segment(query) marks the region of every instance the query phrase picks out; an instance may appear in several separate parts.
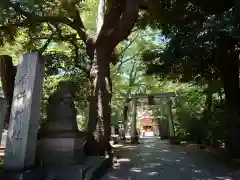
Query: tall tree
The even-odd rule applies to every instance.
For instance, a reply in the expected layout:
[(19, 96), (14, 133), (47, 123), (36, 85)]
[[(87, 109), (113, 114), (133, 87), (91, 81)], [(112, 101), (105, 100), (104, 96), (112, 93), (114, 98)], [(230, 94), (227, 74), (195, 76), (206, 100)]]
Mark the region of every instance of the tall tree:
[(11, 110), (12, 101), (14, 88), (14, 84), (16, 73), (16, 68), (13, 64), (12, 58), (10, 56), (4, 55), (6, 56), (0, 56), (0, 73), (3, 90), (4, 96), (7, 100), (7, 110), (5, 118), (5, 123), (4, 128), (7, 128), (10, 116)]
[[(224, 0), (220, 1), (210, 1), (169, 1), (171, 2), (168, 7), (163, 8), (162, 17), (151, 14), (145, 14), (146, 16), (150, 16), (150, 23), (155, 27), (161, 28), (163, 34), (170, 39), (166, 49), (164, 51), (158, 50), (151, 53), (146, 53), (144, 58), (151, 57), (153, 58), (152, 64), (149, 70), (153, 72), (160, 72), (162, 75), (187, 81), (204, 82), (208, 83), (214, 80), (222, 80), (224, 89), (226, 104), (227, 105), (230, 119), (229, 120), (229, 147), (234, 154), (237, 154), (240, 148), (238, 140), (239, 136), (237, 132), (237, 128), (240, 124), (239, 93), (239, 69), (238, 57), (239, 51), (239, 30), (238, 32), (239, 22), (238, 18), (239, 10), (239, 4), (235, 1), (228, 1)], [(155, 18), (154, 23), (152, 20)]]
[(0, 3), (1, 13), (0, 24), (0, 41), (2, 44), (7, 41), (13, 41), (18, 32), (22, 31), (28, 35), (30, 43), (41, 44), (45, 47), (44, 43), (48, 43), (49, 39), (56, 41), (60, 40), (70, 42), (76, 49), (76, 50), (80, 48), (82, 43), (85, 45), (87, 53), (91, 62), (91, 68), (90, 75), (92, 83), (92, 93), (90, 103), (90, 114), (88, 132), (89, 130), (89, 138), (92, 133), (103, 151), (109, 151), (109, 144), (108, 140), (109, 136), (110, 110), (111, 88), (110, 70), (109, 66), (111, 62), (114, 64), (116, 60), (114, 50), (118, 43), (127, 38), (131, 31), (138, 17), (140, 3), (138, 0), (128, 1), (110, 0), (106, 1), (102, 0), (99, 3), (96, 31), (92, 33), (86, 29), (80, 16), (84, 6), (87, 1), (81, 1), (75, 0), (69, 1), (65, 0), (43, 1), (28, 1), (22, 0), (14, 2), (9, 0)]

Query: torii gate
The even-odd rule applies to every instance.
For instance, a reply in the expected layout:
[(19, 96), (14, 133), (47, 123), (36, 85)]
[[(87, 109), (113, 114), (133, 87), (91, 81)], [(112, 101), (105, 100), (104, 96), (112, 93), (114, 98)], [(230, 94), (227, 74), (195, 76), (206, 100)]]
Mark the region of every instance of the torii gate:
[[(132, 114), (133, 112), (132, 119), (131, 138), (131, 143), (138, 143), (138, 138), (136, 126), (137, 124), (137, 100), (139, 99), (143, 99), (147, 98), (148, 100), (148, 105), (153, 105), (155, 104), (154, 101), (155, 98), (162, 99), (167, 103), (168, 111), (168, 127), (169, 129), (167, 137), (173, 138), (175, 135), (173, 122), (172, 113), (172, 98), (175, 97), (175, 93), (171, 92), (161, 92), (163, 93), (144, 94), (121, 94), (126, 100), (124, 105), (124, 109), (127, 109), (129, 102), (132, 102)], [(123, 121), (124, 127), (123, 138), (125, 138), (127, 126), (127, 113), (128, 112), (124, 113)]]

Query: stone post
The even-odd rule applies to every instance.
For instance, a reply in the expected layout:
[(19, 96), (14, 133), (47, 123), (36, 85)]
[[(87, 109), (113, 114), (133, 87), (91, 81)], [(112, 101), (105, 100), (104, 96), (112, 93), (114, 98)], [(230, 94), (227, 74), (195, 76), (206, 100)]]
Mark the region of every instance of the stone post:
[(168, 115), (168, 108), (166, 103), (164, 99), (164, 102), (162, 103), (161, 110), (161, 118), (160, 123), (161, 121), (160, 130), (160, 136), (162, 139), (169, 138), (169, 119), (165, 117), (167, 116), (165, 115)]
[(170, 137), (174, 137), (175, 135), (174, 127), (172, 115), (172, 103), (171, 99), (168, 99), (167, 104), (168, 114), (167, 112), (168, 116), (169, 132)]
[(123, 121), (122, 125), (123, 123), (123, 128), (122, 137), (120, 137), (124, 140), (126, 140), (126, 136), (128, 127), (128, 103), (127, 99), (124, 103), (123, 112)]
[(155, 119), (156, 123), (156, 128), (155, 126), (156, 131), (154, 132), (156, 132), (156, 136), (160, 136), (160, 129), (161, 123), (161, 119), (162, 118), (158, 117)]
[(4, 169), (12, 171), (17, 170), (22, 170), (30, 167), (34, 165), (35, 161), (35, 154), (37, 138), (38, 128), (39, 130), (40, 110), (40, 104), (44, 73), (44, 62), (38, 53), (29, 53), (21, 56), (17, 70), (15, 81), (15, 85), (10, 118), (10, 122), (8, 131), (7, 142), (5, 150), (4, 163)]
[(132, 99), (132, 122), (131, 137), (131, 143), (133, 144), (138, 143), (138, 137), (136, 127), (137, 121), (136, 123), (137, 119), (137, 99)]
[(0, 98), (0, 145), (1, 145), (2, 131), (3, 133), (4, 124), (6, 116), (7, 110), (7, 100), (4, 98)]
[(111, 127), (111, 135), (115, 135), (115, 126), (113, 124)]

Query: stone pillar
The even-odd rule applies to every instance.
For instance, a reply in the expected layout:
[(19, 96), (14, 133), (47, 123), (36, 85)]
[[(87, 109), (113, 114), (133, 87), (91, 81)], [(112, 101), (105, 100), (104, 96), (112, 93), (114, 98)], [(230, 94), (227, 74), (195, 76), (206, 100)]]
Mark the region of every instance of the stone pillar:
[(161, 121), (160, 130), (160, 135), (161, 139), (164, 139), (169, 137), (169, 122), (168, 120), (170, 119), (166, 118), (167, 113), (168, 115), (167, 109), (167, 105), (165, 101), (164, 102), (163, 104), (162, 102), (161, 111), (161, 118), (160, 123)]
[(133, 144), (138, 143), (138, 137), (136, 127), (137, 121), (136, 123), (137, 119), (137, 99), (132, 99), (132, 122), (131, 137), (131, 143)]
[(4, 170), (21, 170), (25, 169), (34, 165), (35, 161), (35, 154), (37, 138), (38, 128), (39, 130), (40, 111), (40, 107), (42, 87), (43, 83), (44, 71), (44, 62), (38, 53), (35, 52), (22, 55), (20, 59), (15, 80), (15, 85), (10, 118), (10, 122), (8, 131), (7, 142), (5, 150), (4, 163)]
[(126, 136), (128, 127), (128, 101), (126, 101), (124, 102), (123, 113), (123, 121), (122, 125), (123, 123), (123, 128), (122, 137), (120, 137), (124, 140), (126, 140)]
[(167, 112), (168, 116), (169, 132), (170, 137), (174, 137), (175, 135), (174, 127), (172, 115), (172, 103), (171, 99), (168, 99), (167, 103), (167, 107), (168, 113)]
[(115, 126), (113, 124), (111, 127), (111, 135), (115, 135)]
[(7, 111), (7, 100), (4, 98), (0, 98), (0, 147), (1, 145), (1, 141), (3, 129), (4, 127), (3, 128), (5, 120)]
[(158, 118), (155, 118), (156, 125), (155, 126), (155, 132), (156, 136), (160, 136), (160, 130), (161, 122), (160, 117), (156, 117)]

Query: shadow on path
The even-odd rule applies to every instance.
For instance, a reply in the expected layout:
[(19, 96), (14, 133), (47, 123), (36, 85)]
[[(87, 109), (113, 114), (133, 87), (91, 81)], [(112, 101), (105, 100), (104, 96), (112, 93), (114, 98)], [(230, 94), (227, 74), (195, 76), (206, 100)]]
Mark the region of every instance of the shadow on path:
[(105, 175), (101, 180), (146, 180), (144, 179), (153, 180), (240, 180), (240, 171), (235, 170), (211, 158), (210, 154), (203, 152), (190, 152), (185, 149), (181, 146), (169, 145), (167, 141), (164, 141), (157, 138), (143, 138), (140, 145), (134, 146), (128, 145), (117, 148), (117, 155), (119, 156), (118, 165), (112, 170)]

